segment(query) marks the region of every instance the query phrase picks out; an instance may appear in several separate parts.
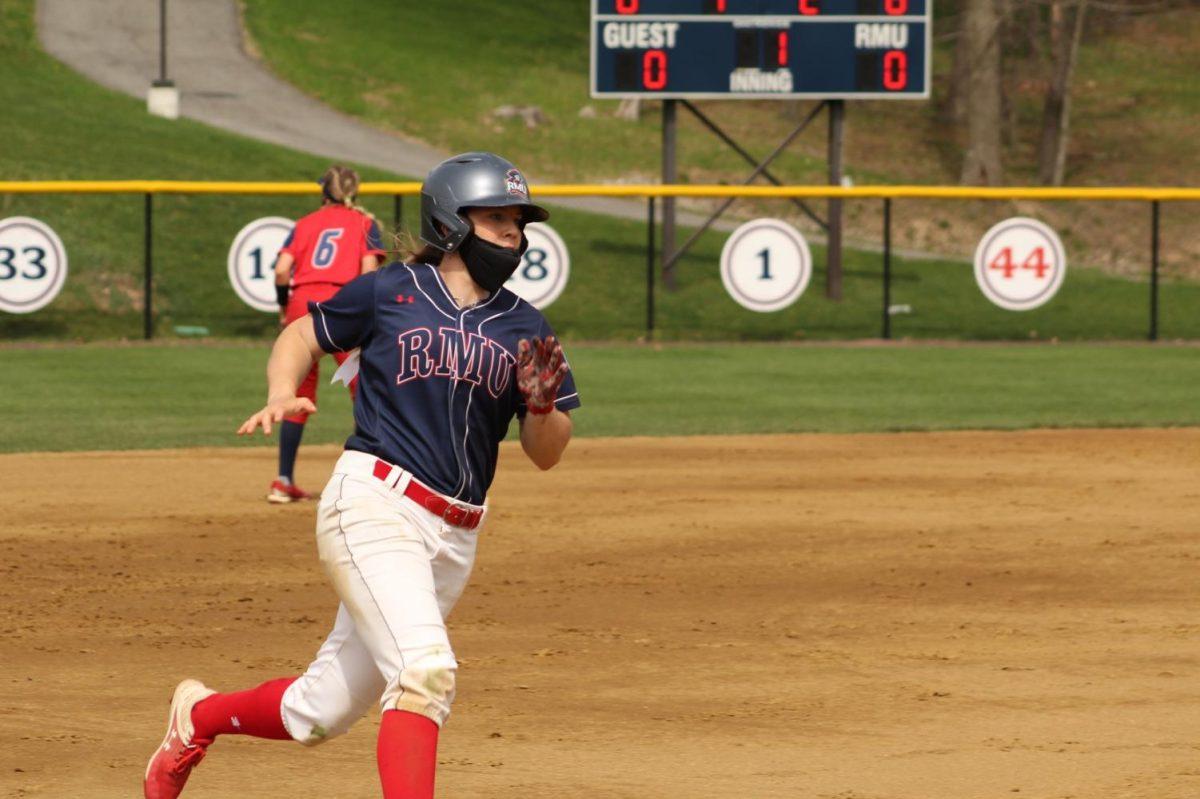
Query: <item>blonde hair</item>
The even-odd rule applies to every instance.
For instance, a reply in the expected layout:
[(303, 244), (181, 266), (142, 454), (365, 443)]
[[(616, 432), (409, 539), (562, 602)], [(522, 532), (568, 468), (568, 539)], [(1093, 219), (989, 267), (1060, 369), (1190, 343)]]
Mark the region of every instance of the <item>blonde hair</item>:
[(363, 214), (373, 220), (376, 218), (366, 209), (356, 203), (360, 180), (358, 173), (351, 168), (336, 164), (329, 167), (320, 180), (323, 190), (323, 195), (328, 201), (339, 204)]

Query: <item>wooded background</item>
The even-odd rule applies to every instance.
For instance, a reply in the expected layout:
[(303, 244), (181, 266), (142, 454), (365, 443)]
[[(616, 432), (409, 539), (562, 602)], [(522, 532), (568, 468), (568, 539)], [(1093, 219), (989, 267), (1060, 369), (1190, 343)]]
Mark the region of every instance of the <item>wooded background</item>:
[(1044, 100), (1039, 141), (1036, 153), (1038, 179), (1045, 185), (1062, 185), (1070, 139), (1071, 87), (1077, 54), (1083, 40), (1111, 33), (1137, 15), (1159, 14), (1198, 3), (1174, 0), (940, 0), (935, 11), (935, 36), (955, 41), (952, 73), (948, 92), (940, 100), (939, 112), (965, 136), (961, 182), (973, 185), (1000, 185), (1004, 180), (1004, 141), (1016, 134), (1011, 92), (1017, 81), (1030, 79), (1043, 83)]

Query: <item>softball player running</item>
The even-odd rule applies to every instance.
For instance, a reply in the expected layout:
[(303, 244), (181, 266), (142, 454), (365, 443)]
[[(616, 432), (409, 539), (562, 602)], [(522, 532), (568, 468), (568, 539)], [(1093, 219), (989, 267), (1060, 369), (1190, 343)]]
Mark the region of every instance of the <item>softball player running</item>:
[[(308, 303), (328, 300), (344, 285), (358, 276), (375, 270), (385, 254), (378, 226), (370, 214), (354, 205), (360, 179), (354, 170), (336, 165), (330, 167), (321, 179), (323, 200), (321, 208), (298, 221), (280, 251), (275, 264), (275, 281), (282, 323), (286, 326), (308, 314)], [(309, 411), (301, 410), (285, 416), (280, 428), (278, 477), (270, 485), (266, 499), (273, 503), (287, 503), (309, 498), (309, 494), (294, 484), (294, 465)], [(315, 360), (296, 393), (315, 404), (319, 370)], [(339, 365), (349, 356), (346, 352), (334, 352), (333, 357)]]
[(432, 797), (438, 732), (451, 710), (457, 666), (444, 621), (463, 591), (471, 569), (501, 440), (515, 415), (524, 452), (542, 470), (556, 465), (568, 443), (573, 425), (567, 412), (581, 405), (562, 349), (542, 314), (502, 286), (518, 265), (526, 245), (524, 226), (549, 215), (531, 201), (524, 177), (511, 163), (490, 153), (468, 153), (443, 162), (426, 177), (421, 196), (421, 239), (427, 244), (406, 263), (396, 263), (352, 281), (328, 301), (309, 303), (309, 314), (289, 325), (277, 340), (268, 365), (269, 401), (237, 431), (245, 435), (313, 407), (296, 389), (319, 355), (361, 348), (360, 383), (354, 406), (355, 428), (320, 499), (315, 532), (320, 559), (341, 601), (332, 630), (304, 675), (272, 680), (240, 693), (216, 693), (196, 680), (185, 680), (174, 689), (165, 739), (146, 767), (144, 786), (147, 799), (178, 796), (193, 769), (219, 734), (240, 734), (318, 744), (343, 733), (377, 701), (383, 710), (377, 746), (378, 769), (386, 799)]

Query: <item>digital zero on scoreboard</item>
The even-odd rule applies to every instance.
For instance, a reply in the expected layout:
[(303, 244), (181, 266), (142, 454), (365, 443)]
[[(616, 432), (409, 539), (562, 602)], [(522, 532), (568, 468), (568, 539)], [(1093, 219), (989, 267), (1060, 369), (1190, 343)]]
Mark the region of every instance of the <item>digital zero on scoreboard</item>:
[(931, 0), (592, 0), (591, 91), (593, 97), (724, 98), (924, 99), (930, 96)]

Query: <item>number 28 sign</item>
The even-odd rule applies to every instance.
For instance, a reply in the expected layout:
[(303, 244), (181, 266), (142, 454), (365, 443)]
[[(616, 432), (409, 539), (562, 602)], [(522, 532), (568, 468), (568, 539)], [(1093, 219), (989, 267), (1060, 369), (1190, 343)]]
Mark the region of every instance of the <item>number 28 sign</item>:
[(570, 273), (570, 260), (568, 248), (559, 234), (546, 223), (531, 223), (524, 229), (529, 245), (518, 268), (507, 282), (506, 287), (539, 309), (544, 309), (556, 300), (565, 289)]
[(1052, 299), (1062, 284), (1067, 268), (1064, 248), (1057, 234), (1045, 224), (1031, 218), (1015, 217), (999, 222), (985, 233), (975, 252), (974, 271), (978, 287), (992, 303), (1007, 310), (1022, 311), (1037, 308)]

